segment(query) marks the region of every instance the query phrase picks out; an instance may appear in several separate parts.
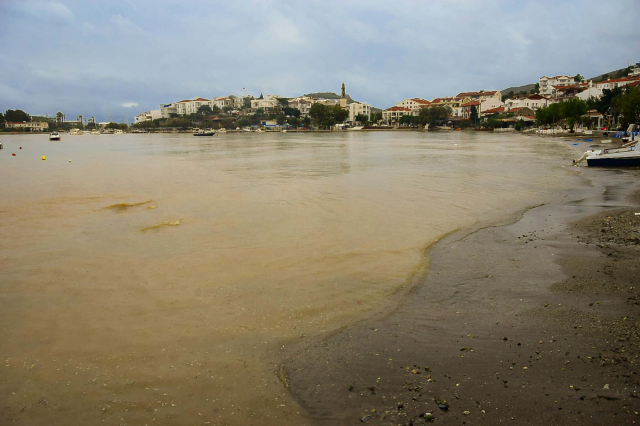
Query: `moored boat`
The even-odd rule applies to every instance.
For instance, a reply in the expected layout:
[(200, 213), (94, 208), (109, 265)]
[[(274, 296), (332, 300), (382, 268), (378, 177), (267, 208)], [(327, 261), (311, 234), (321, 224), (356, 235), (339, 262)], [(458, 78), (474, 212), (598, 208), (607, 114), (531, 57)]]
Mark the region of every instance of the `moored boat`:
[(206, 131), (204, 130), (199, 130), (199, 131), (194, 133), (193, 135), (196, 136), (214, 136), (215, 134), (215, 132), (211, 130)]
[(586, 159), (588, 166), (613, 167), (617, 167), (640, 166), (640, 141), (632, 144), (618, 148), (598, 150), (593, 151), (589, 150), (578, 160), (574, 160), (574, 164), (578, 164)]
[(61, 138), (61, 137), (59, 133), (60, 132), (54, 131), (49, 134), (49, 140), (60, 140)]

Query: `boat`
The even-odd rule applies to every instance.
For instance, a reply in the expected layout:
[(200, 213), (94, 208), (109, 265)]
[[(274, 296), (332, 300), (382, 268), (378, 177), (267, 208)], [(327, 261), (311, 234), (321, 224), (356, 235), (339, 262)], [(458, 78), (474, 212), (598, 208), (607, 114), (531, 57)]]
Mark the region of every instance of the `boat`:
[(49, 140), (60, 140), (61, 136), (60, 135), (57, 131), (54, 131), (49, 134)]
[(640, 141), (633, 141), (632, 143), (624, 145), (618, 148), (607, 149), (591, 151), (591, 150), (586, 151), (580, 159), (574, 160), (574, 164), (576, 165), (585, 160), (587, 161), (588, 166), (613, 167), (640, 166)]
[(98, 130), (93, 130), (89, 133), (92, 135), (99, 135), (102, 133)]
[(75, 129), (71, 129), (70, 133), (68, 134), (73, 135), (82, 135), (84, 132), (81, 130), (77, 128), (73, 128)]
[(193, 135), (196, 136), (213, 136), (215, 135), (215, 131), (211, 130), (199, 130), (199, 131), (194, 133)]
[(247, 128), (243, 128), (242, 131), (245, 132), (251, 132), (251, 129)]
[(114, 129), (114, 134), (124, 134), (124, 131), (120, 129), (116, 129), (115, 131)]
[(227, 132), (226, 128), (220, 128), (219, 130), (218, 128), (218, 133), (225, 133)]
[(346, 129), (349, 131), (358, 131), (363, 130), (364, 127), (362, 126), (356, 126), (354, 127), (350, 127)]

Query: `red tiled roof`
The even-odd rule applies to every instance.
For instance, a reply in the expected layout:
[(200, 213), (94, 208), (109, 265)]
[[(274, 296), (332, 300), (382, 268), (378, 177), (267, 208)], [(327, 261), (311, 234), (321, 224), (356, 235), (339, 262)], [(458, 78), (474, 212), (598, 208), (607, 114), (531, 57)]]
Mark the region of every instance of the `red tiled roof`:
[(209, 99), (201, 98), (198, 98), (194, 99), (194, 101), (209, 101)]
[(464, 97), (483, 96), (495, 96), (495, 94), (499, 92), (497, 91), (481, 91), (477, 92), (463, 92), (458, 94), (457, 97)]
[(581, 83), (577, 84), (564, 86), (551, 86), (558, 90), (567, 90), (577, 88), (581, 88), (588, 87), (588, 83)]
[(539, 94), (534, 94), (526, 97), (527, 99), (536, 100), (543, 99), (548, 100), (548, 98)]
[(431, 103), (430, 101), (424, 99), (418, 98), (412, 98), (411, 100), (415, 101), (415, 102), (427, 105)]
[(488, 109), (490, 110), (486, 110), (482, 113), (486, 113), (490, 114), (504, 112), (505, 110), (505, 108), (503, 107), (496, 107), (498, 108)]
[(477, 101), (471, 101), (466, 103), (461, 106), (463, 107), (468, 107), (478, 105), (480, 105), (480, 102), (476, 100)]
[(411, 110), (407, 108), (394, 106), (384, 110), (387, 111), (406, 111), (410, 112)]
[(627, 77), (627, 78), (614, 79), (610, 79), (605, 81), (601, 81), (594, 84), (600, 84), (618, 82), (633, 81), (639, 79), (637, 78), (631, 78)]

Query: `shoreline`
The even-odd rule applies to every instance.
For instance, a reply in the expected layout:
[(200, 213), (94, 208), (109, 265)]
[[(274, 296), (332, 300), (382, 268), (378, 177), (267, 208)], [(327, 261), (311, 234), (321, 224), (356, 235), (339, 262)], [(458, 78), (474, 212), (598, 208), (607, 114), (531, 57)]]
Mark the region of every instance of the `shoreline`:
[[(626, 180), (614, 180), (615, 172), (589, 173), (584, 187), (567, 191), (565, 201), (532, 207), (509, 223), (458, 232), (439, 241), (428, 251), (430, 269), (389, 313), (374, 318), (364, 319), (337, 332), (308, 342), (295, 342), (284, 350), (280, 376), (312, 424), (410, 424), (423, 421), (429, 412), (438, 424), (494, 424), (510, 422), (514, 424), (640, 424), (640, 387), (638, 378), (640, 289), (634, 285), (640, 266), (640, 247), (635, 239), (625, 246), (621, 236), (628, 231), (617, 218), (640, 211), (638, 172), (630, 169)], [(447, 412), (439, 408), (436, 402), (446, 401)], [(614, 223), (600, 231), (603, 221)], [(618, 243), (604, 241), (612, 234)]]

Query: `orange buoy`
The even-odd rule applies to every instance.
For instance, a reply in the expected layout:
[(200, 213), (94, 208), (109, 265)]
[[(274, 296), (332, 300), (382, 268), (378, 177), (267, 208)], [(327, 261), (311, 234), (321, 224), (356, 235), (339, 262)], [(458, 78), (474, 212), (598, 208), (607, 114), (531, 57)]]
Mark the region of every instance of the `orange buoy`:
[(19, 149), (22, 149), (22, 147), (19, 147)]
[(16, 154), (14, 153), (12, 153), (12, 156), (16, 156)]

